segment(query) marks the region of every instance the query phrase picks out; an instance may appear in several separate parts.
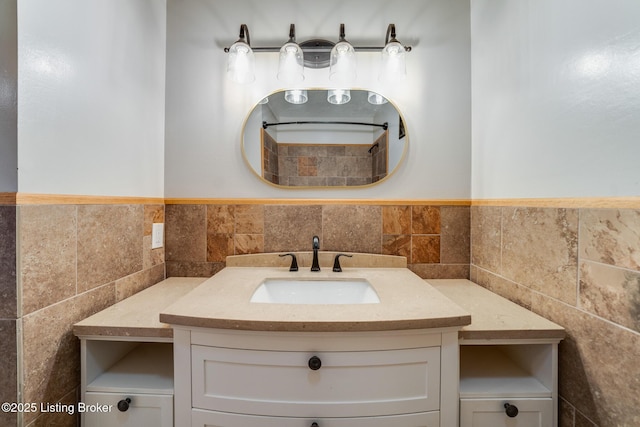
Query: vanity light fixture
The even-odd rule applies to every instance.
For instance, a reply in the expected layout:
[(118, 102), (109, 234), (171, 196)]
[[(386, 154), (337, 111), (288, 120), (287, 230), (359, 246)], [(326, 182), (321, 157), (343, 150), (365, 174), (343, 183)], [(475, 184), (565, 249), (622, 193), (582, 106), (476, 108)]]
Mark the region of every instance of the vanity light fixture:
[(239, 39), (229, 48), (224, 49), (229, 55), (227, 66), (227, 74), (232, 81), (243, 84), (252, 83), (255, 79), (255, 74), (254, 70), (255, 66), (254, 55), (253, 51), (250, 45), (250, 38), (248, 26), (243, 23), (240, 27)]
[(334, 86), (347, 87), (352, 85), (356, 76), (356, 52), (382, 52), (380, 79), (385, 80), (398, 78), (406, 75), (405, 53), (411, 51), (411, 46), (402, 45), (396, 38), (395, 24), (388, 24), (384, 47), (372, 46), (361, 47), (351, 45), (345, 38), (345, 26), (341, 23), (338, 43), (322, 39), (312, 39), (297, 44), (295, 36), (295, 24), (290, 24), (289, 39), (282, 47), (251, 47), (250, 43), (249, 30), (246, 24), (242, 24), (240, 28), (240, 38), (230, 47), (225, 47), (224, 51), (229, 54), (227, 69), (230, 80), (242, 83), (250, 83), (255, 80), (254, 67), (254, 53), (273, 52), (279, 52), (279, 58), (278, 79), (287, 83), (296, 83), (304, 80), (304, 68), (329, 68), (329, 78)]
[(345, 27), (343, 23), (340, 26), (339, 42), (332, 47), (330, 57), (330, 70), (329, 79), (340, 84), (349, 85), (356, 79), (356, 59), (354, 47), (345, 39)]
[(385, 45), (381, 53), (381, 68), (379, 78), (382, 81), (389, 81), (406, 77), (406, 57), (405, 52), (411, 50), (404, 47), (396, 38), (395, 24), (390, 24), (388, 27), (385, 40)]
[(279, 67), (277, 76), (278, 80), (288, 83), (296, 83), (304, 80), (303, 52), (301, 48), (295, 41), (295, 24), (290, 25), (289, 41), (280, 48), (279, 57)]

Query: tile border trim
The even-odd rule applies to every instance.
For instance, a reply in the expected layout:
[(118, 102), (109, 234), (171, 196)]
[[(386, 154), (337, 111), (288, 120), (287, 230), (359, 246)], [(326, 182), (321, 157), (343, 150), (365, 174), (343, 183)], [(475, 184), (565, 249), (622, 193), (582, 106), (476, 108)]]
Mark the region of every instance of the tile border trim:
[(49, 194), (19, 193), (0, 193), (0, 204), (13, 205), (89, 205), (128, 204), (164, 204), (164, 198), (160, 197), (111, 196), (85, 195)]
[(514, 198), (492, 199), (327, 199), (263, 198), (174, 198), (152, 197), (50, 194), (21, 193), (17, 192), (0, 192), (0, 205), (33, 205), (56, 204), (164, 204), (168, 205), (191, 204), (203, 204), (212, 205), (217, 204), (248, 205), (256, 204), (263, 205), (363, 205), (420, 205), (443, 206), (505, 206), (516, 207), (597, 208), (640, 209), (640, 196), (620, 197), (544, 198)]
[(444, 206), (471, 206), (471, 201), (467, 199), (434, 199), (430, 200), (412, 199), (307, 199), (278, 199), (274, 198), (264, 199), (236, 198), (226, 198), (222, 199), (212, 198), (165, 198), (165, 204), (171, 205), (188, 204), (252, 205), (254, 204), (263, 205), (375, 205), (379, 206), (384, 205), (421, 205)]
[(495, 199), (473, 199), (470, 206), (492, 206), (515, 207), (565, 208), (599, 208), (636, 209), (640, 209), (640, 197), (631, 196), (629, 197), (592, 197), (574, 198), (570, 197), (564, 198), (517, 198)]

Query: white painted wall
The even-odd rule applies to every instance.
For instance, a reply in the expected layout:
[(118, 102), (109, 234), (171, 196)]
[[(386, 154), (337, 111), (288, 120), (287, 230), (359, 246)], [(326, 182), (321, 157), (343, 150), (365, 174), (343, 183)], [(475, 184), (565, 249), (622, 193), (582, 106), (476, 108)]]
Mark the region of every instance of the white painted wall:
[(79, 194), (158, 197), (163, 197), (164, 139), (164, 107), (166, 20), (166, 4), (164, 0), (29, 0), (18, 3), (18, 191), (28, 193)]
[(17, 192), (17, 187), (17, 63), (17, 0), (0, 0), (0, 192)]
[[(264, 2), (244, 0), (168, 0), (165, 183), (165, 197), (258, 197), (305, 198), (470, 198), (470, 69), (469, 0), (329, 0), (314, 2), (287, 0)], [(346, 38), (354, 44), (382, 45), (388, 24), (396, 24), (398, 40), (414, 46), (407, 59), (408, 79), (395, 87), (381, 85), (377, 80), (378, 54), (358, 54), (359, 71), (355, 87), (377, 91), (394, 102), (405, 116), (409, 147), (405, 161), (391, 179), (371, 188), (342, 190), (280, 190), (262, 182), (247, 167), (241, 155), (241, 130), (246, 116), (262, 97), (283, 87), (277, 79), (277, 53), (256, 55), (257, 80), (246, 87), (227, 81), (225, 73), (227, 56), (221, 48), (234, 42), (243, 23), (248, 25), (253, 46), (280, 45), (288, 39), (289, 24), (295, 23), (298, 42), (317, 37), (337, 40), (340, 22), (346, 24)], [(304, 87), (329, 88), (328, 70), (306, 70)]]
[(517, 0), (472, 0), (471, 5), (472, 72), (472, 129), (473, 139), (472, 198), (638, 196), (640, 191), (640, 3), (636, 0)]

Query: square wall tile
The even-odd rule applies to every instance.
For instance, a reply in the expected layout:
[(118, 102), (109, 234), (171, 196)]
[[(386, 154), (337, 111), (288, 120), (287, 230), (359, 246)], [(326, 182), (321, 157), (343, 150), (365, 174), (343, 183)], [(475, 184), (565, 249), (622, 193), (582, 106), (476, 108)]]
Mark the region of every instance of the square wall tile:
[(600, 263), (588, 261), (581, 261), (580, 268), (579, 295), (581, 308), (630, 329), (640, 332), (640, 272), (615, 267)]
[(165, 209), (166, 220), (165, 253), (166, 261), (205, 262), (207, 257), (207, 226), (206, 205), (167, 205)]
[(423, 263), (440, 263), (440, 236), (424, 235), (412, 235), (412, 251), (411, 262), (412, 264)]
[(82, 292), (87, 290), (110, 282), (141, 270), (143, 266), (143, 256), (144, 210), (142, 205), (87, 205), (77, 207), (78, 217), (77, 255), (78, 271), (78, 292)]
[(234, 235), (232, 234), (212, 233), (207, 235), (207, 262), (225, 262), (227, 256), (234, 255)]
[(440, 207), (441, 223), (441, 253), (440, 262), (446, 264), (469, 264), (470, 260), (470, 208), (467, 206), (444, 206)]
[(264, 253), (264, 235), (260, 234), (237, 234), (234, 236), (235, 254), (238, 255), (260, 253)]
[[(76, 294), (77, 211), (75, 206), (61, 205), (32, 205), (19, 207), (19, 255), (23, 313), (27, 314), (70, 297)], [(98, 240), (99, 236), (90, 236)]]
[(233, 234), (235, 231), (235, 205), (206, 205), (207, 217), (207, 233)]
[(502, 275), (506, 278), (573, 305), (577, 305), (577, 281), (578, 211), (574, 209), (552, 208), (503, 208), (502, 249)]
[(369, 253), (381, 254), (382, 250), (382, 210), (380, 206), (362, 205), (325, 205), (323, 209), (321, 245), (321, 250)]
[(407, 258), (407, 260), (411, 260), (411, 235), (382, 235), (382, 254), (389, 255), (402, 256)]
[(412, 209), (411, 206), (382, 206), (382, 221), (383, 219), (382, 230), (383, 234), (392, 235), (411, 234), (411, 213)]
[(412, 234), (440, 234), (441, 223), (440, 212), (440, 207), (434, 206), (412, 206)]
[(144, 236), (151, 236), (152, 232), (152, 228), (154, 223), (165, 223), (164, 214), (164, 205), (143, 205), (144, 215)]
[[(0, 377), (0, 402), (18, 402), (17, 385), (17, 377), (16, 320), (10, 320), (0, 319), (0, 356), (0, 371), (2, 374)], [(11, 413), (0, 412), (0, 425), (5, 426), (9, 426), (16, 425), (16, 415)]]
[(471, 208), (471, 228), (470, 232), (471, 246), (471, 263), (477, 266), (491, 271), (498, 274), (501, 274), (501, 256), (502, 234), (502, 207), (480, 206), (475, 206)]
[(314, 235), (322, 236), (322, 206), (316, 205), (311, 206), (297, 205), (266, 205), (264, 208), (265, 227), (264, 232), (264, 252), (307, 251), (312, 250), (312, 239)]
[(0, 206), (0, 307), (0, 318), (16, 319), (17, 315), (17, 300), (16, 253), (16, 206)]
[(622, 209), (582, 209), (580, 215), (580, 258), (640, 271), (640, 210)]
[(256, 205), (237, 205), (235, 208), (235, 233), (242, 234), (262, 234), (264, 231), (264, 206), (255, 204)]

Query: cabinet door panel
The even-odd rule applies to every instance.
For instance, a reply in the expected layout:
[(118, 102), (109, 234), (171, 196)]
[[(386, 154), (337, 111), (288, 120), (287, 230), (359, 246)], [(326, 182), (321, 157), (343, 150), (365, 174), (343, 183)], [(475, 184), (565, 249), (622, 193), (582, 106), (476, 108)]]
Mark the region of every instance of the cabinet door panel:
[[(193, 384), (193, 406), (197, 408), (229, 412), (279, 416), (304, 416), (320, 414), (326, 417), (370, 416), (432, 411), (439, 409), (440, 369), (440, 347), (399, 350), (363, 352), (320, 352), (316, 353), (239, 350), (198, 346), (192, 346)], [(308, 365), (309, 359), (315, 356), (321, 360), (321, 367), (313, 371)]]
[[(460, 408), (460, 427), (553, 427), (553, 406), (552, 399), (461, 399)], [(518, 412), (517, 416), (512, 418), (506, 415), (504, 406), (507, 402), (512, 405), (514, 405), (518, 408)]]
[[(84, 402), (87, 405), (106, 405), (111, 406), (107, 412), (85, 412), (83, 418), (83, 427), (173, 427), (173, 395), (143, 395), (87, 392)], [(122, 412), (117, 409), (118, 402), (128, 396), (131, 401), (128, 411)]]
[(342, 418), (298, 418), (278, 417), (258, 416), (226, 413), (198, 410), (192, 410), (192, 427), (309, 427), (315, 422), (321, 427), (439, 427), (439, 412), (434, 412), (393, 416)]

